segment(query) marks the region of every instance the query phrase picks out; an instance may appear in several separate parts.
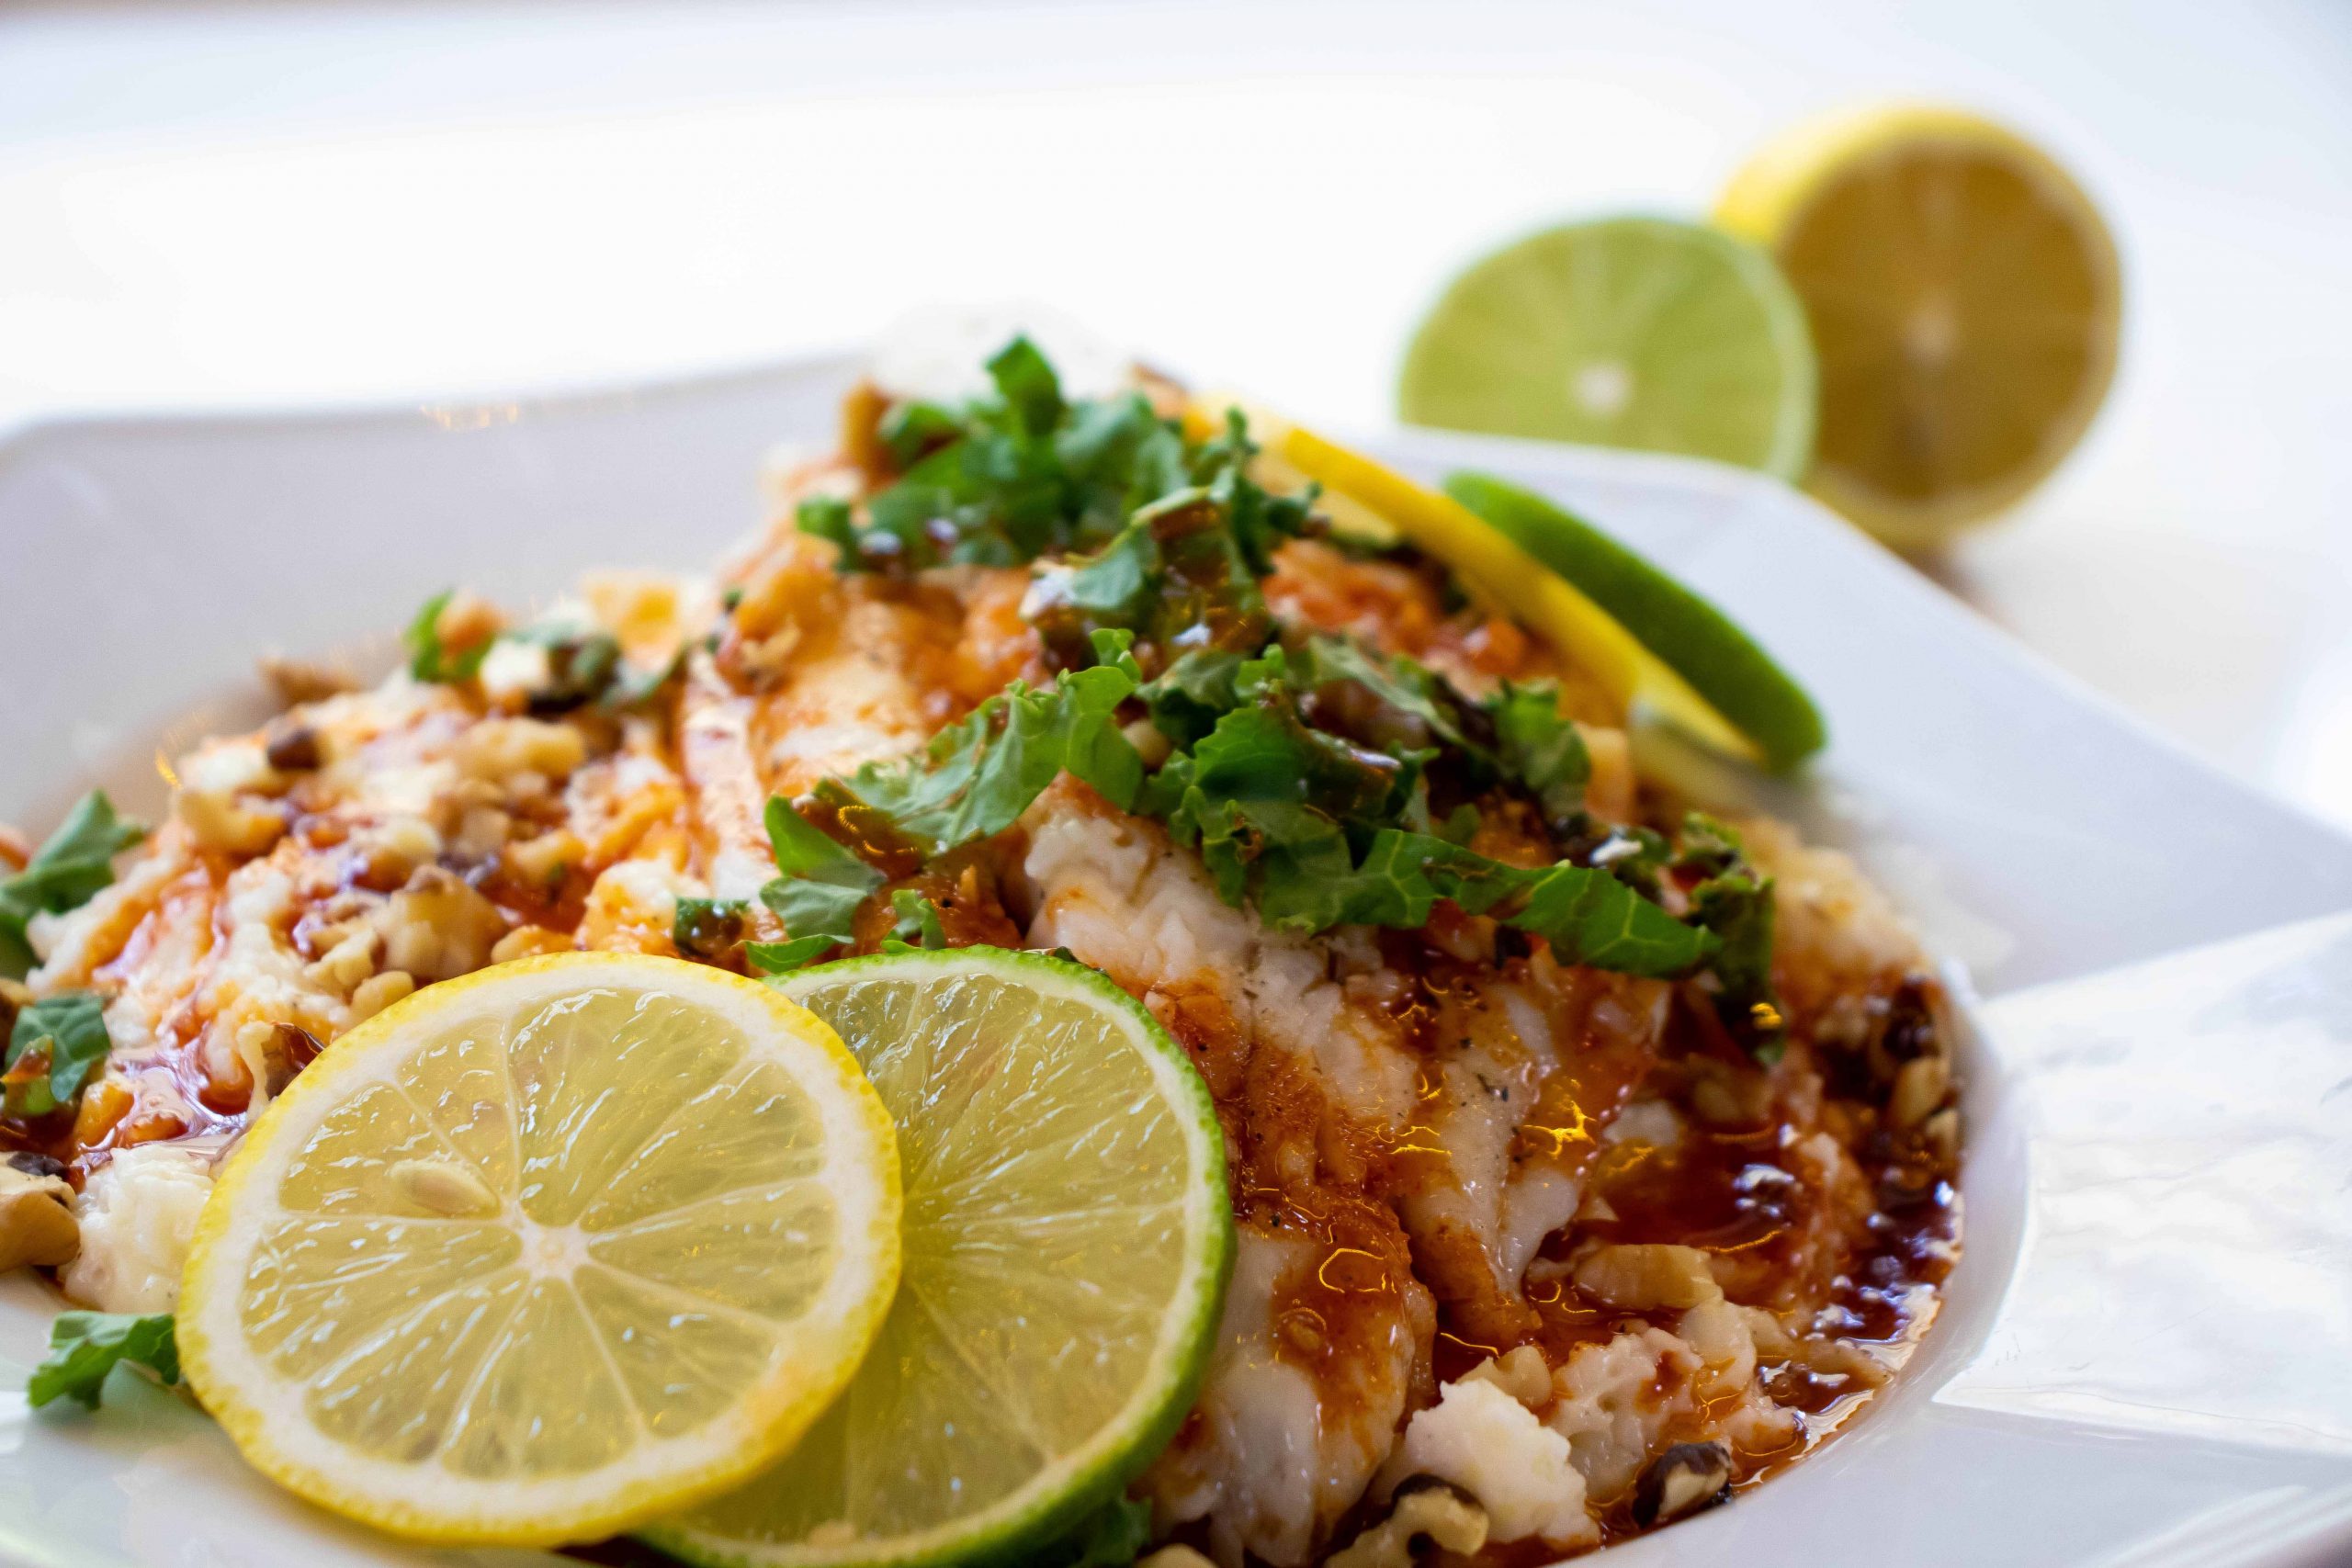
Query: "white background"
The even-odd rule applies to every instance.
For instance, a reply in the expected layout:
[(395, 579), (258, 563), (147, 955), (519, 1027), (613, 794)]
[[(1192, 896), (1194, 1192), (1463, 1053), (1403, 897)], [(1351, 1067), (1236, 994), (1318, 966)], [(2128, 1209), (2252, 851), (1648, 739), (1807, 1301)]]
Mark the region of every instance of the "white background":
[(1401, 334), (1446, 274), (1495, 241), (1560, 217), (1629, 208), (1699, 216), (1751, 148), (1794, 117), (1862, 97), (1939, 96), (2004, 115), (2068, 161), (2108, 211), (2124, 249), (2129, 293), (2124, 363), (2109, 407), (2075, 460), (2003, 526), (1969, 542), (1938, 570), (1948, 585), (2086, 680), (2222, 763), (2352, 824), (2352, 4), (871, 4), (18, 8), (0, 13), (0, 424), (67, 412), (435, 398), (641, 377), (853, 343), (925, 299), (1023, 297), (1048, 302), (1189, 372), (1349, 427), (1383, 423)]

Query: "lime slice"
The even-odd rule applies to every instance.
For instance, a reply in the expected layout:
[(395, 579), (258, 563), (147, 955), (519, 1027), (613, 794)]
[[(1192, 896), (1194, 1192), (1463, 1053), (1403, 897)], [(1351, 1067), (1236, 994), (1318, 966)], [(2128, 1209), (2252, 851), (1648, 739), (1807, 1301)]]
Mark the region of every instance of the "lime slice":
[(876, 955), (822, 966), (775, 982), (840, 1032), (899, 1122), (907, 1194), (903, 1286), (875, 1349), (847, 1392), (788, 1457), (740, 1490), (641, 1532), (665, 1551), (710, 1564), (908, 1564), (1013, 1558), (1064, 1529), (1122, 1486), (1165, 1444), (1197, 1394), (1234, 1247), (1220, 1132), (1204, 1085), (1182, 1052), (1134, 999), (1094, 971), (1040, 954), (971, 948)]
[(1539, 496), (1483, 474), (1461, 473), (1448, 478), (1446, 491), (1583, 592), (1654, 653), (1670, 664), (1697, 694), (1754, 742), (1768, 767), (1786, 768), (1818, 750), (1827, 739), (1822, 716), (1805, 693), (1766, 652), (1715, 606), (1613, 539)]
[(1799, 126), (1768, 146), (1735, 179), (1718, 206), (1718, 221), (1770, 249), (1805, 303), (1821, 367), (1820, 445), (1808, 488), (1883, 538), (1904, 547), (1927, 547), (2013, 502), (2049, 473), (2078, 441), (2104, 399), (2116, 363), (2122, 295), (2116, 249), (2094, 205), (2059, 164), (2016, 133), (1962, 110), (1901, 105), (1870, 107)]
[(1626, 217), (1569, 224), (1526, 238), (1479, 261), (1451, 284), (1419, 327), (1407, 352), (1399, 384), (1399, 414), (1408, 423), (1477, 432), (1700, 456), (1795, 479), (1806, 468), (1814, 436), (1816, 378), (1804, 309), (1767, 254), (1710, 228), (1662, 219)]
[(177, 1341), (187, 1378), (251, 1463), (323, 1508), (398, 1533), (434, 1541), (549, 1544), (595, 1539), (724, 1490), (788, 1448), (846, 1384), (881, 1325), (898, 1278), (901, 1203), (894, 1133), (882, 1105), (831, 1030), (764, 986), (705, 966), (643, 955), (571, 953), (513, 963), (431, 987), (347, 1033), (312, 1063), (247, 1133), (200, 1215), (178, 1303)]

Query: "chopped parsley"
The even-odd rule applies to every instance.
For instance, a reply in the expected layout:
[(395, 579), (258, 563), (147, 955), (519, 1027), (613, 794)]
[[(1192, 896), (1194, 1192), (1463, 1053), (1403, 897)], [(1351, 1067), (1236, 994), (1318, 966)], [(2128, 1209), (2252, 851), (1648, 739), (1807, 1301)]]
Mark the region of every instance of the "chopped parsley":
[(77, 908), (112, 882), (112, 860), (145, 837), (145, 827), (119, 817), (104, 792), (93, 791), (84, 795), (21, 871), (0, 881), (0, 977), (22, 978), (36, 962), (26, 931), (35, 914), (65, 912)]
[(37, 1408), (65, 1396), (92, 1410), (99, 1404), (106, 1378), (119, 1363), (144, 1367), (167, 1387), (180, 1382), (174, 1318), (170, 1314), (141, 1315), (78, 1311), (62, 1314), (52, 1323), (49, 1353), (30, 1375), (25, 1389), (28, 1404)]

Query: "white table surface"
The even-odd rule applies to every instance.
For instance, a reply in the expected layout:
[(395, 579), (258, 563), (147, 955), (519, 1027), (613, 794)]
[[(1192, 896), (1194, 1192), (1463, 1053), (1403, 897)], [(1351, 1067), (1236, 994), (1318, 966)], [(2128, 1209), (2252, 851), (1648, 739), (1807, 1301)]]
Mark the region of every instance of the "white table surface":
[(1795, 116), (1865, 96), (1950, 97), (2007, 117), (2073, 164), (2119, 231), (2129, 289), (2123, 365), (2107, 412), (2075, 460), (2002, 526), (1966, 542), (1939, 571), (1946, 583), (2061, 664), (2223, 765), (2352, 825), (2352, 4), (1956, 3), (1533, 4), (870, 4), (176, 8), (118, 4), (0, 11), (0, 425), (68, 412), (446, 399), (733, 365), (862, 339), (913, 304), (941, 299), (1036, 299), (1208, 378), (1346, 427), (1383, 423), (1401, 335), (1447, 273), (1493, 242), (1562, 216), (1632, 208), (1696, 215), (1758, 141)]

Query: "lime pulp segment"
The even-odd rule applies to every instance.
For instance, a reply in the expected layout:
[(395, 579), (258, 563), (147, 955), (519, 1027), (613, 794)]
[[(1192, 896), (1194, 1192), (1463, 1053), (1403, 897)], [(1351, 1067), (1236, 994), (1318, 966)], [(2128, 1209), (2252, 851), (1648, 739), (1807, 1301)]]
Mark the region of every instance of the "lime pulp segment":
[(1500, 434), (1678, 453), (1718, 459), (1793, 479), (1805, 470), (1814, 439), (1817, 377), (1803, 305), (1763, 251), (1715, 230), (1665, 219), (1623, 217), (1566, 225), (1528, 237), (1477, 262), (1450, 285), (1418, 328), (1407, 353), (1399, 385), (1399, 413), (1408, 423)]
[(899, 1564), (1011, 1560), (1067, 1528), (1125, 1483), (1165, 1442), (1194, 1398), (1216, 1321), (1233, 1245), (1220, 1134), (1204, 1086), (1182, 1052), (1136, 1001), (1094, 971), (1045, 955), (969, 948), (875, 956), (820, 966), (776, 983), (840, 1032), (899, 1122), (906, 1199), (902, 1286), (875, 1348), (848, 1390), (791, 1454), (737, 1491), (645, 1531), (653, 1544), (702, 1563)]

